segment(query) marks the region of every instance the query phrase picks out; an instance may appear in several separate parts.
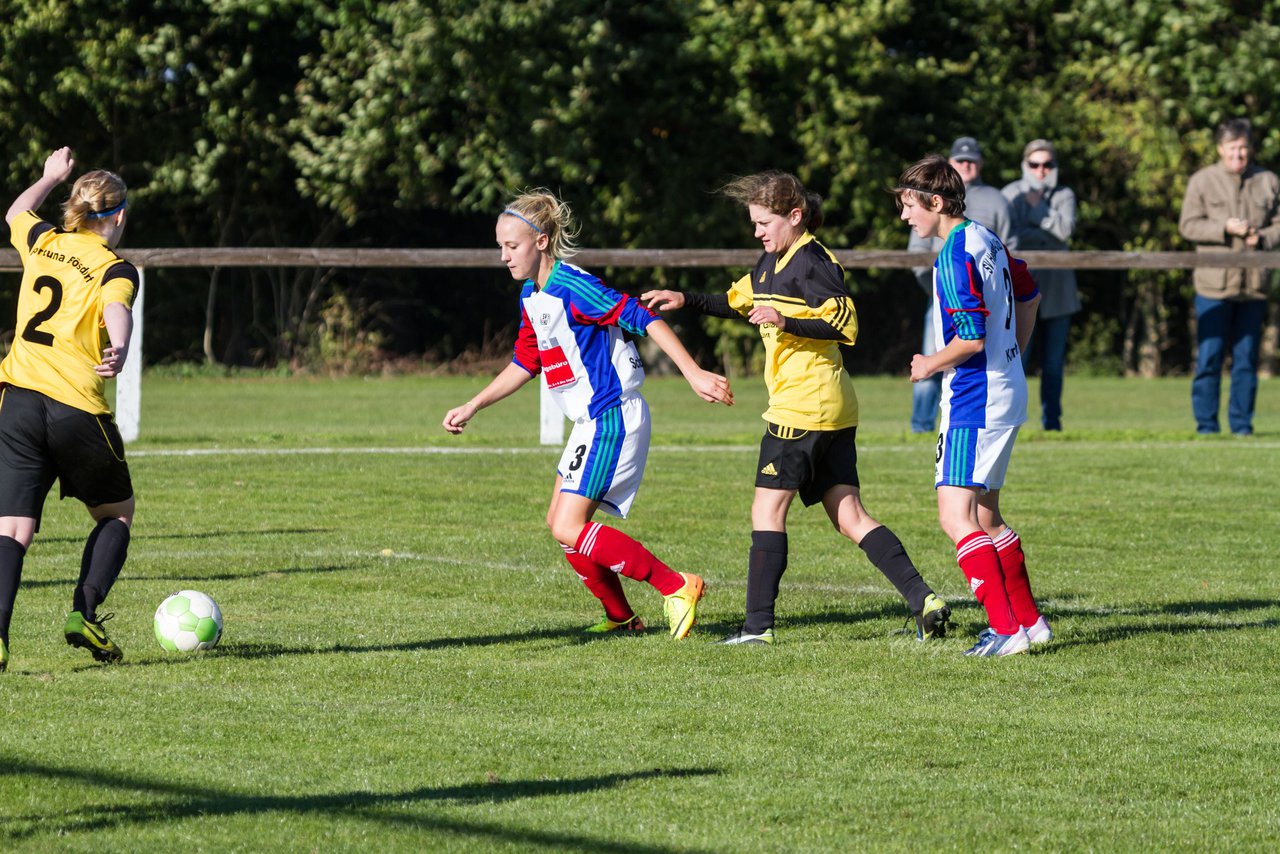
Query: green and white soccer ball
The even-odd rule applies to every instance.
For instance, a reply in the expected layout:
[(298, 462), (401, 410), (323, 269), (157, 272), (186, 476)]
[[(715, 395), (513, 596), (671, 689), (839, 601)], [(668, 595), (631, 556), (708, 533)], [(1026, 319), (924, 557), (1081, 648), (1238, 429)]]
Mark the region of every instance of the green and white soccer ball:
[(217, 644), (222, 634), (223, 622), (221, 611), (212, 598), (198, 591), (184, 590), (167, 597), (156, 610), (153, 623), (156, 639), (164, 649), (171, 652), (210, 649)]

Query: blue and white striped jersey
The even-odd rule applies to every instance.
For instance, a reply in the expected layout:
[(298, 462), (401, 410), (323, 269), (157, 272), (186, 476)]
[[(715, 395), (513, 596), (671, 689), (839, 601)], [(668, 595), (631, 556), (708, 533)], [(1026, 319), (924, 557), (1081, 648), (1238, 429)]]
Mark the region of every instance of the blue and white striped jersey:
[(1038, 291), (1023, 261), (1009, 257), (1006, 247), (992, 231), (980, 224), (967, 220), (950, 232), (934, 264), (935, 293), (939, 310), (932, 315), (935, 340), (938, 351), (957, 336), (966, 340), (984, 339), (984, 349), (944, 374), (941, 408), (944, 423), (951, 427), (1001, 428), (1018, 426), (1027, 419), (1027, 387), (1018, 345), (1014, 302), (1033, 299)]
[(608, 288), (599, 278), (567, 262), (557, 261), (544, 288), (539, 290), (534, 280), (525, 281), (521, 291), (521, 321), (512, 361), (533, 375), (541, 372), (558, 405), (569, 419), (595, 418), (620, 403), (624, 395), (641, 387), (644, 379), (644, 366), (634, 345), (625, 339), (623, 331), (641, 335), (658, 316), (637, 300)]

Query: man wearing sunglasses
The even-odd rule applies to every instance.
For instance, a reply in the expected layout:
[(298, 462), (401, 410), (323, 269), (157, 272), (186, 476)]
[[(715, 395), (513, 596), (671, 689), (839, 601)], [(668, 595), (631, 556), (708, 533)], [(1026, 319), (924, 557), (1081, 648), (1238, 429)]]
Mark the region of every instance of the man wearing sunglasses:
[[(1019, 251), (1066, 251), (1076, 223), (1076, 197), (1071, 189), (1060, 185), (1056, 149), (1049, 140), (1035, 139), (1024, 148), (1021, 179), (1005, 186), (1002, 191), (1010, 203), (1013, 240)], [(1022, 358), (1030, 376), (1030, 358), (1038, 357), (1040, 372), (1041, 423), (1045, 430), (1060, 431), (1062, 427), (1062, 389), (1071, 315), (1081, 309), (1075, 273), (1069, 269), (1037, 269), (1034, 275), (1042, 297), (1034, 335)]]
[[(1193, 275), (1197, 324), (1197, 364), (1191, 395), (1198, 434), (1218, 434), (1221, 375), (1225, 354), (1231, 353), (1231, 382), (1228, 404), (1228, 424), (1234, 435), (1252, 435), (1261, 336), (1267, 305), (1269, 270), (1197, 267)], [(1251, 123), (1245, 119), (1231, 119), (1220, 124), (1215, 135), (1219, 161), (1194, 173), (1188, 182), (1179, 224), (1180, 235), (1196, 244), (1197, 252), (1237, 252), (1274, 249), (1280, 242), (1280, 182), (1275, 173), (1251, 161)]]

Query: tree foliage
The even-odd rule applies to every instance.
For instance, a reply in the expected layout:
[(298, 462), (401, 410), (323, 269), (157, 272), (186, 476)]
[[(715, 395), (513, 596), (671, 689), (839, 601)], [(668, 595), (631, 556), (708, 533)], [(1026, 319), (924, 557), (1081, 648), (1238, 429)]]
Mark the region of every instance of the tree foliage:
[[(963, 0), (951, 3), (718, 0), (388, 0), (174, 0), (170, 3), (0, 0), (0, 153), (7, 158), (11, 196), (31, 181), (50, 148), (71, 143), (85, 166), (116, 168), (134, 188), (131, 245), (491, 246), (493, 214), (513, 191), (549, 185), (574, 204), (589, 245), (638, 247), (752, 246), (742, 213), (714, 192), (731, 177), (765, 168), (786, 168), (827, 198), (823, 240), (835, 247), (902, 247), (907, 235), (885, 190), (906, 164), (962, 135), (978, 136), (987, 154), (986, 179), (996, 186), (1017, 177), (1022, 144), (1034, 137), (1051, 137), (1081, 205), (1076, 248), (1183, 249), (1175, 227), (1186, 178), (1214, 158), (1210, 130), (1222, 119), (1245, 114), (1260, 128), (1258, 159), (1272, 164), (1280, 153), (1276, 95), (1280, 2)], [(151, 357), (298, 364), (332, 350), (334, 311), (391, 351), (450, 357), (481, 346), (511, 322), (510, 285), (491, 272), (405, 273), (217, 270), (162, 274), (148, 307)], [(1185, 275), (1088, 274), (1080, 353), (1113, 354), (1128, 370), (1178, 370), (1188, 359)], [(910, 350), (920, 299), (904, 271), (851, 274), (864, 322), (858, 367), (896, 370)], [(656, 282), (709, 290), (727, 286), (724, 272), (606, 271), (623, 288)]]

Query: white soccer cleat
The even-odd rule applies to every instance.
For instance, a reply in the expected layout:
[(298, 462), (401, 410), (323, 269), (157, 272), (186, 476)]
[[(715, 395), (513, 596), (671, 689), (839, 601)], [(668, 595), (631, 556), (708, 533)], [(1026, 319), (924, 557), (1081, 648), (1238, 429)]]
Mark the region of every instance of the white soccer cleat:
[(1020, 626), (1016, 633), (1008, 635), (1002, 635), (989, 628), (980, 633), (977, 643), (963, 654), (973, 657), (999, 657), (1026, 653), (1030, 645), (1027, 632)]
[(1038, 620), (1032, 625), (1025, 628), (1030, 644), (1035, 645), (1047, 643), (1053, 639), (1054, 635), (1046, 619), (1041, 615)]

